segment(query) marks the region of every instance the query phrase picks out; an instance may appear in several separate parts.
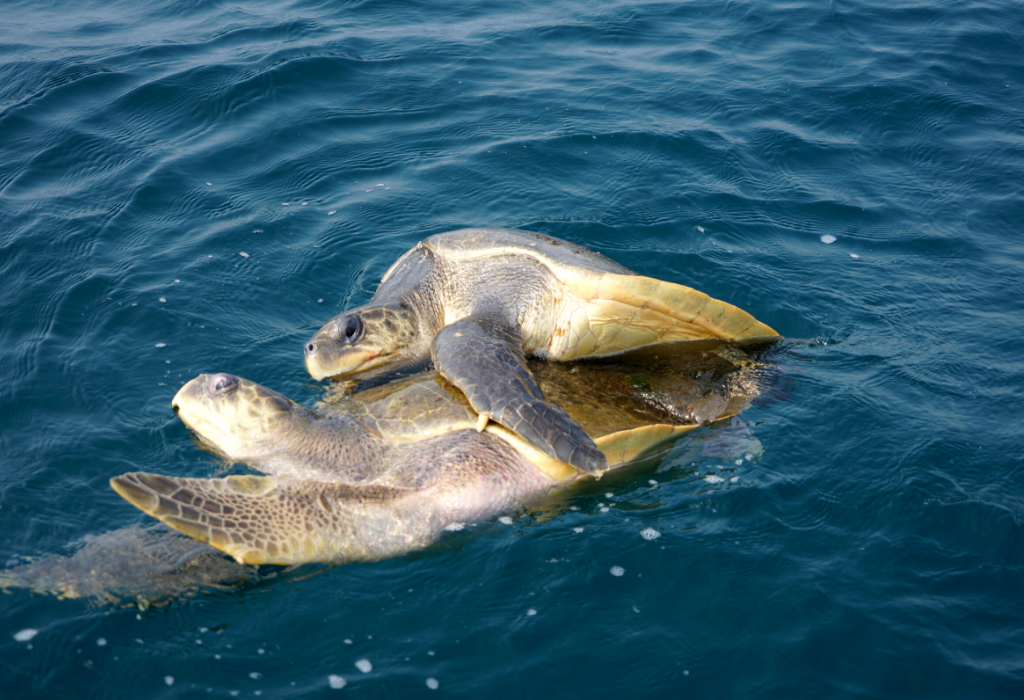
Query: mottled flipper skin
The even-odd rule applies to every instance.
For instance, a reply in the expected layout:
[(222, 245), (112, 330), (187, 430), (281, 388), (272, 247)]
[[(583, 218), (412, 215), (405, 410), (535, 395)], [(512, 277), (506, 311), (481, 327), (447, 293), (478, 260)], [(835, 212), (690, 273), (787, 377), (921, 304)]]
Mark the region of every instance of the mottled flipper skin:
[(484, 318), (469, 317), (446, 326), (436, 334), (431, 349), (433, 362), (438, 372), (465, 394), (474, 410), (511, 430), (548, 455), (587, 473), (599, 474), (608, 469), (607, 459), (584, 429), (560, 408), (543, 400), (543, 395), (526, 367), (518, 330)]
[[(288, 565), (334, 558), (350, 561), (378, 559), (388, 551), (379, 551), (388, 538), (372, 536), (367, 524), (372, 518), (354, 516), (353, 512), (372, 513), (407, 494), (409, 489), (372, 485), (356, 486), (334, 482), (297, 482), (266, 476), (246, 475), (212, 479), (180, 478), (140, 472), (132, 472), (113, 478), (110, 484), (118, 493), (144, 511), (179, 531), (229, 554), (240, 563)], [(424, 527), (422, 532), (412, 528), (403, 534), (415, 544), (427, 544), (430, 532)], [(380, 528), (387, 529), (388, 518), (380, 517)], [(361, 530), (356, 534), (354, 522), (360, 520)]]

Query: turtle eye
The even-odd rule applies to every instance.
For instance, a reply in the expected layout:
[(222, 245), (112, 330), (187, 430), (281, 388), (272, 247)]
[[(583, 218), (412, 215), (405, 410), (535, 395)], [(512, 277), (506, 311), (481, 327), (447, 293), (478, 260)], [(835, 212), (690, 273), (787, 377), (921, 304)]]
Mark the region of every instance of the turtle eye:
[(209, 390), (211, 395), (217, 395), (228, 392), (237, 387), (238, 383), (237, 379), (231, 375), (227, 374), (218, 374), (211, 378), (209, 385)]
[(339, 340), (347, 344), (351, 344), (356, 342), (361, 338), (364, 329), (364, 325), (361, 319), (358, 315), (351, 315), (346, 317), (338, 324)]

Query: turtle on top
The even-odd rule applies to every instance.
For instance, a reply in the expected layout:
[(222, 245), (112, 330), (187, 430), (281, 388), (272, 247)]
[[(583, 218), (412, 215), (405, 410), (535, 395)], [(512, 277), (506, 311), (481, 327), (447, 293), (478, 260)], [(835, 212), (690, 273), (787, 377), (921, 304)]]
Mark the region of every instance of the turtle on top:
[(503, 228), (469, 228), (431, 236), (406, 253), (386, 272), (372, 300), (327, 321), (305, 346), (306, 367), (314, 378), (371, 377), (432, 360), (436, 371), (464, 393), (478, 417), (478, 430), (492, 420), (504, 426), (547, 455), (588, 473), (599, 474), (609, 466), (592, 438), (559, 407), (547, 402), (525, 365), (525, 356), (561, 361), (612, 355), (636, 348), (673, 341), (711, 339), (742, 340), (778, 338), (776, 332), (741, 309), (685, 286), (641, 276), (582, 246), (537, 233)]

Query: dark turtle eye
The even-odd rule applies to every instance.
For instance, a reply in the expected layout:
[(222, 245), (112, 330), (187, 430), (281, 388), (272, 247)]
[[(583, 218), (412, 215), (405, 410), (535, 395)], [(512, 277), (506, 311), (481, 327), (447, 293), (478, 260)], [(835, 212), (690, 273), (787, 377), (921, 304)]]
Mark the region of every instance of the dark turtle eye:
[(213, 376), (210, 381), (209, 386), (210, 395), (217, 395), (233, 390), (238, 384), (237, 379), (231, 375), (222, 373)]
[(338, 325), (339, 340), (347, 344), (351, 344), (356, 342), (361, 338), (364, 329), (364, 325), (361, 319), (358, 315), (351, 315), (341, 319)]

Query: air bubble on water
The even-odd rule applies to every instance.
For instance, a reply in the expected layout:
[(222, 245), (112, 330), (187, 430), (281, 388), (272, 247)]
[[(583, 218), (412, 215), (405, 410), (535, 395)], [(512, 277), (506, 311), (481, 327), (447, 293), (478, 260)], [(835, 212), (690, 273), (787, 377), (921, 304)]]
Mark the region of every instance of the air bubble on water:
[(744, 458), (748, 461), (754, 460), (753, 459), (753, 454), (749, 452), (745, 453)]
[(434, 656), (435, 654), (436, 653), (432, 650), (428, 650), (427, 654), (430, 656)]
[(101, 637), (96, 640), (96, 644), (99, 646), (106, 646), (107, 642), (106, 638)]
[(259, 672), (253, 671), (248, 674), (251, 679), (256, 680), (260, 679), (263, 675)]
[(652, 479), (648, 481), (649, 485), (654, 486), (658, 485), (658, 481)]
[(642, 530), (639, 534), (646, 540), (654, 540), (660, 537), (661, 533), (655, 529), (650, 527)]
[(346, 684), (346, 680), (342, 676), (333, 674), (328, 676), (328, 680), (329, 686), (333, 689), (339, 689), (344, 688)]
[(854, 259), (860, 259), (860, 256), (854, 253), (849, 253), (850, 257)]
[(618, 577), (624, 576), (625, 571), (624, 567), (619, 566), (611, 566), (610, 571), (611, 575)]
[(704, 476), (704, 480), (708, 483), (715, 484), (722, 483), (726, 480), (722, 477), (717, 475), (712, 474), (708, 474)]
[(355, 662), (355, 666), (363, 673), (370, 673), (372, 670), (372, 663), (367, 659), (361, 659)]
[(18, 632), (13, 635), (14, 639), (19, 642), (26, 642), (32, 640), (38, 633), (38, 629), (27, 628)]
[(610, 509), (607, 507), (601, 507), (599, 510), (599, 512), (604, 513), (608, 513)]
[(573, 532), (579, 534), (577, 533), (581, 533), (585, 530), (582, 526), (578, 526), (573, 528)]
[(257, 651), (258, 654), (262, 655), (266, 653), (264, 648), (259, 648)]
[(513, 523), (513, 519), (509, 516), (502, 516), (498, 518), (499, 522), (506, 525), (512, 525)]
[(697, 230), (701, 233), (705, 233), (705, 229), (701, 226), (696, 226)]
[(154, 346), (157, 348), (162, 348), (166, 347), (166, 343), (164, 343), (160, 342), (162, 343), (158, 343)]
[(454, 522), (446, 525), (444, 529), (447, 531), (452, 531), (454, 532), (463, 530), (465, 528), (465, 524), (460, 522)]
[(175, 680), (173, 676), (168, 675), (164, 677), (164, 682), (165, 682), (167, 686), (173, 686)]
[(166, 298), (162, 297), (160, 297), (159, 300), (162, 303), (166, 303)]
[(736, 476), (734, 476), (729, 479), (730, 483), (739, 483), (740, 479), (740, 477)]
[(743, 461), (742, 459), (738, 459), (734, 461), (736, 465), (742, 465)]
[(301, 203), (301, 206), (307, 206), (308, 204), (308, 202), (305, 202), (305, 201)]
[(336, 212), (336, 210), (331, 210), (328, 212), (328, 216), (334, 215)]
[(573, 505), (575, 506), (570, 506), (569, 509), (571, 511), (577, 511), (580, 509), (579, 506), (577, 506)]
[(434, 690), (438, 689), (439, 683), (437, 679), (431, 677), (426, 679), (426, 684), (429, 689)]
[(239, 253), (240, 256), (246, 258), (250, 257), (248, 253), (243, 251)]
[(213, 183), (209, 182), (204, 183), (208, 186), (212, 186), (212, 184)]
[(837, 240), (835, 236), (829, 234), (825, 234), (820, 237), (821, 242), (827, 245), (833, 243)]
[(342, 641), (346, 644), (350, 644), (349, 645), (353, 644), (353, 640), (347, 638)]
[(282, 203), (282, 206), (289, 206), (289, 203), (285, 202), (286, 203)]
[(537, 614), (537, 610), (533, 608), (529, 608), (526, 614), (528, 616), (534, 616)]

